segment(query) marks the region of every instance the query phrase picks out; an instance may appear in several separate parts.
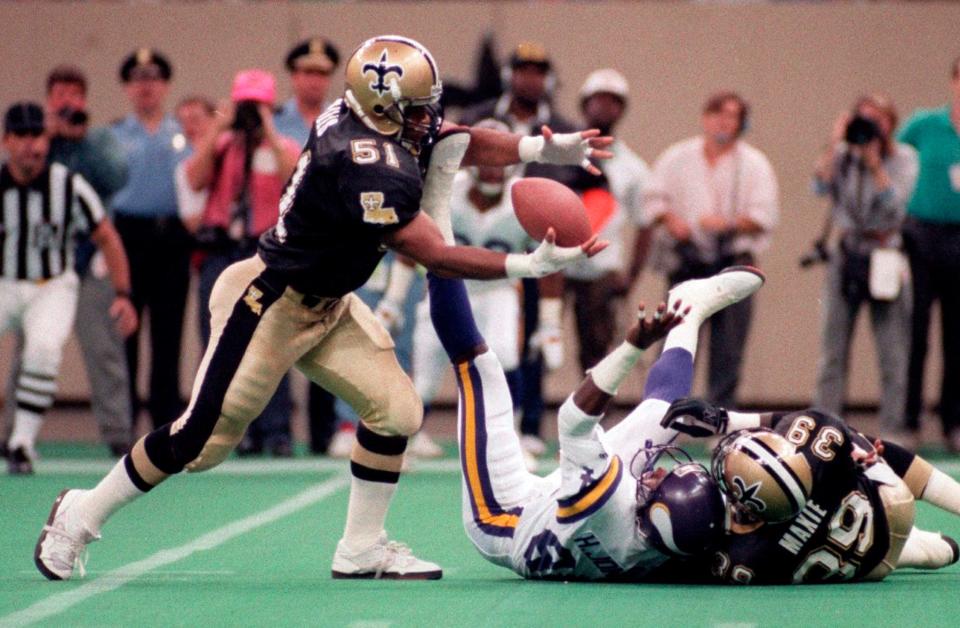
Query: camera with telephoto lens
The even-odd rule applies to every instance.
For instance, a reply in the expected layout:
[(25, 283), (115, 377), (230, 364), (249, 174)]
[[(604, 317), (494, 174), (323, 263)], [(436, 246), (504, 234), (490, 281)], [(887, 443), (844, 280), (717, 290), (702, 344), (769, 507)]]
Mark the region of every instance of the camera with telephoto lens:
[(68, 124), (75, 126), (83, 125), (87, 123), (89, 119), (88, 113), (84, 110), (70, 107), (65, 107), (56, 112), (58, 117)]
[(799, 263), (800, 267), (806, 269), (816, 264), (828, 262), (830, 256), (826, 248), (826, 243), (822, 240), (817, 240), (812, 244), (810, 249), (799, 259)]
[(252, 133), (262, 128), (263, 124), (259, 109), (259, 102), (251, 100), (243, 100), (236, 104), (234, 119), (231, 126), (234, 130), (247, 133)]
[(877, 124), (872, 120), (862, 116), (858, 115), (853, 117), (847, 125), (845, 132), (845, 140), (849, 145), (861, 146), (881, 137), (881, 131)]

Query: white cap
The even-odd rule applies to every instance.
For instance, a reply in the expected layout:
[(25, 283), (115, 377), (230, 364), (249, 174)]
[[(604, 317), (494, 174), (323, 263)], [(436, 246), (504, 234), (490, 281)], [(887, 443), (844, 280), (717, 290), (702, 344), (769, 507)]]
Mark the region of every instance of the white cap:
[(627, 80), (620, 72), (611, 68), (605, 68), (596, 70), (589, 74), (582, 86), (579, 93), (581, 101), (585, 100), (598, 93), (608, 93), (619, 97), (626, 101), (629, 93), (629, 88)]

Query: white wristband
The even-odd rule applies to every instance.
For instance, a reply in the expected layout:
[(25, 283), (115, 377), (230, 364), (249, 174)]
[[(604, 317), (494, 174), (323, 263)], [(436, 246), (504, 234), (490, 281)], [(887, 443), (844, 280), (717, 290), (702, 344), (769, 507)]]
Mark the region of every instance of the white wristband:
[(532, 268), (532, 263), (529, 254), (523, 254), (511, 253), (506, 255), (505, 266), (506, 276), (510, 278), (522, 278), (533, 277)]
[(545, 138), (542, 136), (524, 136), (519, 140), (518, 147), (518, 151), (521, 162), (528, 163), (538, 161), (542, 154), (543, 148), (545, 144)]
[(761, 415), (758, 413), (748, 413), (732, 411), (728, 411), (728, 423), (726, 431), (728, 434), (745, 429), (753, 429), (761, 426)]
[(636, 347), (628, 342), (624, 341), (594, 367), (587, 371), (596, 386), (611, 396), (616, 395), (619, 386), (626, 377), (632, 370), (644, 351)]

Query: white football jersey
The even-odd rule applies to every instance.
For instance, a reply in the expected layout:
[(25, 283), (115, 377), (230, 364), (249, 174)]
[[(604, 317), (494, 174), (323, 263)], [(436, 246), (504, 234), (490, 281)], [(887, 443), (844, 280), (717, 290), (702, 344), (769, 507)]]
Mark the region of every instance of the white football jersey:
[[(517, 179), (510, 179), (506, 183), (500, 203), (483, 212), (479, 211), (469, 199), (468, 194), (473, 182), (472, 176), (466, 170), (462, 170), (455, 176), (450, 202), (452, 228), (457, 244), (475, 246), (505, 253), (523, 253), (537, 244), (522, 228), (514, 213), (509, 190)], [(486, 281), (472, 280), (465, 281), (469, 293), (473, 293), (508, 284), (513, 285), (517, 280), (506, 278), (499, 280)]]
[(560, 471), (567, 480), (555, 482), (557, 489), (524, 505), (517, 524), (511, 556), (511, 568), (527, 578), (566, 578), (595, 580), (619, 576), (629, 571), (634, 576), (641, 576), (666, 561), (667, 557), (651, 547), (637, 531), (636, 514), (637, 507), (636, 482), (627, 468), (629, 461), (625, 462), (615, 455), (610, 455), (607, 468), (563, 462), (572, 468)]

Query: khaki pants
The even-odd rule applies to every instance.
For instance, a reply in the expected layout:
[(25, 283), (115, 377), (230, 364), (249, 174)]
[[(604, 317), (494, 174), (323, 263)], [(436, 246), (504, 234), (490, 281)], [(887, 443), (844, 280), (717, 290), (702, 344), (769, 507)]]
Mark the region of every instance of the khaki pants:
[(902, 480), (894, 485), (880, 485), (879, 492), (883, 504), (889, 532), (889, 549), (882, 561), (868, 574), (864, 578), (864, 580), (881, 580), (895, 568), (907, 539), (913, 526), (915, 515), (915, 500), (913, 494), (906, 484)]
[[(186, 466), (189, 471), (209, 469), (222, 461), (241, 440), (248, 425), (259, 415), (285, 373), (294, 365), (311, 380), (349, 403), (371, 430), (384, 435), (413, 435), (422, 422), (422, 405), (410, 380), (395, 358), (392, 339), (365, 304), (352, 293), (340, 298), (329, 298), (309, 307), (302, 304), (303, 295), (289, 287), (265, 309), (259, 301), (262, 294), (250, 285), (266, 268), (259, 256), (235, 263), (227, 268), (216, 282), (211, 295), (211, 339), (197, 374), (189, 408), (171, 427), (171, 436), (187, 425), (208, 378), (230, 378), (216, 423), (199, 456)], [(234, 373), (207, 373), (210, 362), (220, 343), (231, 343), (231, 338), (223, 333), (228, 319), (236, 307), (247, 307), (260, 317)]]

